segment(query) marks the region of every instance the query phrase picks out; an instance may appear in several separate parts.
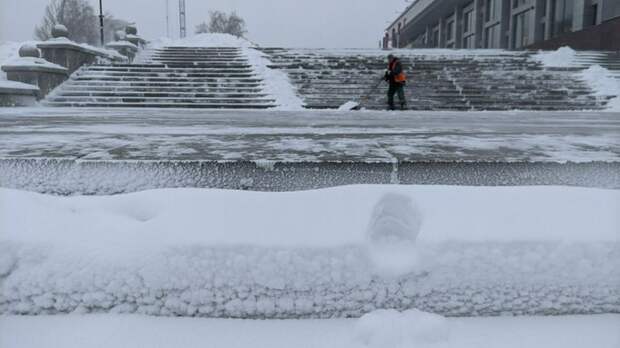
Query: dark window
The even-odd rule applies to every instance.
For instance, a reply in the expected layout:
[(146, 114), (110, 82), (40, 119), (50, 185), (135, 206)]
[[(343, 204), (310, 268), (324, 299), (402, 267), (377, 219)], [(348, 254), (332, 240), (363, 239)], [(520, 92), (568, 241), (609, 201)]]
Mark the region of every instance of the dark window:
[(592, 18), (591, 25), (593, 26), (598, 24), (598, 4), (593, 4), (591, 8), (592, 8)]
[(486, 29), (485, 42), (485, 48), (500, 48), (500, 39), (501, 29), (499, 24), (496, 24), (496, 25), (489, 27)]
[(468, 11), (464, 13), (463, 22), (464, 27), (463, 28), (464, 33), (466, 33), (473, 32), (474, 26), (474, 11), (472, 10), (468, 10)]
[(524, 5), (531, 4), (532, 2), (532, 0), (514, 0), (513, 4), (513, 8), (517, 8)]
[(553, 29), (554, 35), (558, 35), (572, 31), (572, 27), (574, 6), (574, 0), (556, 0), (555, 7), (555, 14), (554, 18)]
[(487, 0), (486, 5), (486, 21), (496, 21), (501, 19), (501, 0)]
[(534, 10), (528, 10), (514, 16), (513, 40), (515, 48), (523, 48), (533, 43), (532, 40), (533, 39), (530, 34), (532, 26), (534, 23), (533, 18)]
[(433, 29), (432, 40), (432, 47), (439, 47), (439, 28), (435, 28), (437, 29)]
[(455, 37), (454, 33), (455, 27), (453, 19), (452, 21), (448, 21), (446, 25), (446, 40), (448, 41), (452, 41), (454, 38)]
[(468, 49), (475, 48), (475, 38), (474, 40), (475, 35), (469, 35), (463, 39), (463, 47)]

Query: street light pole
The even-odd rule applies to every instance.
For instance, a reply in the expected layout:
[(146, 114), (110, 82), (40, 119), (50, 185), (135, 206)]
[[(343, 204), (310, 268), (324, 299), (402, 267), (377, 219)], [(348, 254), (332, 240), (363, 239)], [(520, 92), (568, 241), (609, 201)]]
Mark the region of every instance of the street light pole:
[(101, 44), (102, 48), (105, 44), (104, 33), (104, 18), (103, 11), (102, 0), (99, 0), (99, 8), (100, 12), (99, 16), (100, 22), (100, 32)]

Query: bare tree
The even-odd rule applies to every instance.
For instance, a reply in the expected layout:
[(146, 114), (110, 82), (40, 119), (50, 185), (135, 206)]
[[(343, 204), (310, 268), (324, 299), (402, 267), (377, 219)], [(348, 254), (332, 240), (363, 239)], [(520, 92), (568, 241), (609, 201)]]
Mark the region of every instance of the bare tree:
[(123, 30), (131, 23), (125, 20), (116, 18), (110, 13), (106, 13), (104, 20), (104, 34), (106, 42), (114, 41), (116, 32), (120, 30)]
[(247, 33), (245, 20), (239, 16), (236, 12), (232, 12), (229, 14), (219, 11), (210, 11), (208, 25), (205, 21), (196, 27), (196, 33), (227, 33), (238, 37), (242, 37)]
[(209, 31), (209, 27), (207, 23), (205, 22), (203, 22), (196, 26), (195, 33), (198, 34), (208, 33)]
[(69, 32), (69, 39), (81, 43), (97, 44), (99, 41), (97, 18), (95, 10), (87, 0), (51, 0), (47, 6), (45, 12), (41, 25), (35, 28), (35, 37), (41, 40), (46, 40), (50, 38), (52, 29), (56, 24), (62, 24), (66, 26)]

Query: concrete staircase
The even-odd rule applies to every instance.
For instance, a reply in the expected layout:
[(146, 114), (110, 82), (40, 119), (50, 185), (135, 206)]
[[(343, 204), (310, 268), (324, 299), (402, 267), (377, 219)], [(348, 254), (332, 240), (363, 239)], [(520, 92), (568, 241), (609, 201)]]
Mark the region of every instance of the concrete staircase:
[(78, 71), (65, 83), (50, 95), (43, 103), (48, 106), (81, 107), (156, 107), (160, 108), (173, 107), (198, 108), (248, 108), (261, 109), (275, 107), (274, 101), (263, 92), (263, 81), (256, 74), (240, 48), (216, 47), (203, 48), (183, 47), (167, 47), (160, 49), (155, 49), (144, 55), (145, 59), (138, 64), (96, 65), (85, 67)]
[[(531, 53), (523, 52), (489, 51), (443, 51), (403, 50), (395, 53), (401, 58), (410, 80), (406, 88), (409, 108), (416, 110), (564, 110), (596, 110), (604, 108), (607, 99), (594, 97), (589, 87), (574, 75), (582, 68), (547, 69), (530, 58)], [(358, 100), (368, 94), (368, 99), (363, 106), (369, 109), (385, 109), (385, 86), (376, 90), (370, 88), (380, 79), (386, 67), (385, 52), (377, 50), (313, 50), (273, 48), (267, 48), (262, 51), (269, 54), (274, 68), (286, 71), (308, 108), (335, 108), (351, 100)]]

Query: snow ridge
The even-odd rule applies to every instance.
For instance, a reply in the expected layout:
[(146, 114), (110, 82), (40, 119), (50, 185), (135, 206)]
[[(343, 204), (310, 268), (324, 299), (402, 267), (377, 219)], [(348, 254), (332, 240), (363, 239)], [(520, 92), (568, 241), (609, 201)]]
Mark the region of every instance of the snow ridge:
[[(314, 318), (357, 317), (377, 309), (416, 309), (448, 316), (542, 315), (620, 313), (620, 250), (616, 216), (619, 191), (559, 187), (499, 188), (360, 186), (315, 191), (277, 194), (208, 190), (160, 190), (120, 196), (60, 198), (4, 189), (0, 190), (0, 301), (0, 314), (115, 313), (224, 318)], [(372, 256), (378, 248), (388, 254), (416, 256), (407, 268), (396, 268)]]
[(298, 96), (295, 89), (288, 76), (284, 71), (273, 69), (269, 67), (273, 63), (269, 60), (267, 55), (252, 47), (244, 47), (243, 52), (247, 56), (249, 61), (257, 75), (261, 77), (265, 84), (263, 89), (271, 98), (275, 99), (278, 106), (274, 109), (287, 110), (302, 110), (304, 103)]

